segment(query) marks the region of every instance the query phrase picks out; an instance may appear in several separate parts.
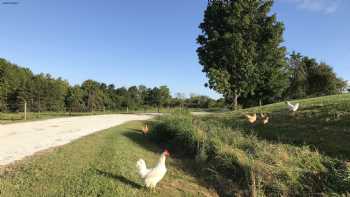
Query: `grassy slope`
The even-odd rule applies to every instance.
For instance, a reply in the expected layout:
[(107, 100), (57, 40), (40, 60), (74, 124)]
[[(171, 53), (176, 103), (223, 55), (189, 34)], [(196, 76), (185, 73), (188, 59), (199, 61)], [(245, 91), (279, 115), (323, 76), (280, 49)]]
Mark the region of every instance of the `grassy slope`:
[[(243, 127), (248, 132), (253, 130), (258, 137), (269, 140), (276, 140), (280, 142), (289, 143), (297, 145), (310, 145), (317, 148), (321, 152), (331, 156), (350, 160), (350, 94), (330, 96), (292, 101), (292, 103), (300, 102), (300, 110), (296, 113), (289, 113), (285, 103), (279, 103), (258, 107), (222, 114), (215, 114), (215, 117), (212, 116), (208, 119), (218, 119), (231, 127)], [(257, 124), (253, 126), (248, 124), (242, 114), (247, 113), (258, 113), (261, 111), (265, 113), (269, 113), (270, 121), (268, 125)]]
[(148, 164), (152, 166), (157, 163), (159, 156), (160, 149), (144, 137), (136, 129), (141, 127), (141, 122), (133, 122), (91, 135), (64, 146), (50, 150), (21, 161), (0, 171), (0, 196), (100, 196), (215, 196), (214, 192), (210, 191), (187, 171), (189, 165), (194, 165), (189, 161), (181, 161), (174, 159), (167, 160), (168, 169), (168, 173), (161, 182), (156, 192), (149, 191), (142, 186), (142, 180), (139, 179), (135, 168), (135, 163), (137, 159), (144, 158)]
[[(204, 170), (205, 176), (210, 184), (214, 185), (218, 192), (224, 196), (244, 195), (249, 196), (256, 191), (257, 195), (270, 196), (335, 196), (339, 195), (349, 196), (350, 181), (350, 163), (345, 161), (350, 158), (350, 94), (293, 101), (293, 103), (300, 102), (302, 108), (296, 113), (289, 113), (286, 104), (282, 103), (225, 113), (206, 114), (193, 118), (189, 113), (176, 113), (169, 116), (162, 116), (152, 127), (151, 134), (162, 143), (174, 144), (177, 149), (193, 152)], [(249, 113), (258, 113), (261, 112), (268, 113), (271, 119), (268, 125), (257, 123), (253, 125), (247, 123), (244, 114)], [(324, 156), (326, 154), (341, 160)], [(312, 147), (317, 147), (319, 151), (314, 151)]]

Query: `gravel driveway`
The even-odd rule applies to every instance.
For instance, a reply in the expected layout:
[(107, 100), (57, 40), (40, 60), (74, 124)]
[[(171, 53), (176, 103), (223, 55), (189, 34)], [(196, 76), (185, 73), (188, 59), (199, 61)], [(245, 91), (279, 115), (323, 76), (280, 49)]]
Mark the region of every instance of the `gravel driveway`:
[(36, 121), (30, 122), (0, 125), (0, 165), (5, 165), (21, 159), (42, 150), (61, 145), (66, 144), (81, 137), (130, 121), (137, 120), (146, 120), (152, 118), (152, 115), (142, 115), (120, 114), (114, 114), (112, 115), (82, 116), (76, 117), (71, 117), (52, 119), (41, 121)]

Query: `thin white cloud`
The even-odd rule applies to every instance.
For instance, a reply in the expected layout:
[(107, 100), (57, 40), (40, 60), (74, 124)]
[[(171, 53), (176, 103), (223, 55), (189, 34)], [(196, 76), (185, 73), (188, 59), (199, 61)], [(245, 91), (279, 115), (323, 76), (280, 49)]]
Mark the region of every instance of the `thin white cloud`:
[(331, 14), (335, 12), (336, 12), (340, 5), (341, 1), (342, 0), (278, 0), (281, 2), (287, 2), (296, 4), (297, 7), (301, 9), (312, 11), (322, 12), (326, 14)]

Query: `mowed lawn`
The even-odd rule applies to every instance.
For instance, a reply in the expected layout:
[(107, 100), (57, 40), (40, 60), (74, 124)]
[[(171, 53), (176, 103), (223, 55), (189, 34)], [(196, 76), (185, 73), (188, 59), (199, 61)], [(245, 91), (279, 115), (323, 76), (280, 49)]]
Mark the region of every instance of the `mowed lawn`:
[[(96, 115), (103, 114), (103, 113), (77, 112), (72, 113), (66, 112), (40, 112), (42, 113), (34, 112), (28, 112), (27, 114), (26, 121), (32, 121), (49, 119), (62, 117), (77, 116), (92, 115)], [(22, 112), (18, 112), (8, 113), (0, 112), (0, 124), (5, 124), (21, 122), (25, 122), (24, 117), (24, 113)]]
[(173, 158), (167, 159), (168, 172), (155, 191), (151, 191), (143, 187), (143, 182), (139, 177), (135, 166), (136, 162), (139, 158), (145, 159), (148, 166), (154, 166), (157, 162), (162, 149), (148, 140), (139, 130), (142, 126), (143, 122), (131, 122), (126, 124), (97, 133), (78, 140), (64, 146), (45, 151), (6, 167), (0, 167), (0, 196), (8, 197), (23, 196), (29, 197), (32, 196), (216, 196), (216, 193), (206, 188), (203, 183), (191, 173), (191, 169), (196, 165), (190, 160), (178, 160)]
[[(33, 121), (50, 119), (64, 117), (81, 116), (96, 115), (115, 114), (118, 112), (71, 112), (73, 113), (65, 112), (40, 112), (42, 113), (34, 112), (27, 112), (26, 122), (27, 121)], [(10, 112), (3, 113), (5, 112), (0, 112), (0, 124), (7, 124), (12, 123), (25, 122), (24, 117), (24, 113), (22, 112)]]

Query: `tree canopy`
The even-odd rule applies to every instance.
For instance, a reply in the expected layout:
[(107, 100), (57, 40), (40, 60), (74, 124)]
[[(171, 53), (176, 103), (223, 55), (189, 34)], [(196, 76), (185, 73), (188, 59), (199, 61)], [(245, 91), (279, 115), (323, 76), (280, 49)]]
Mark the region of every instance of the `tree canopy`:
[(201, 45), (197, 50), (199, 61), (208, 78), (208, 86), (213, 89), (224, 95), (224, 97), (237, 108), (239, 96), (256, 95), (260, 99), (268, 99), (267, 96), (272, 96), (281, 95), (287, 84), (284, 76), (286, 64), (285, 59), (285, 48), (279, 45), (283, 40), (282, 36), (284, 28), (282, 23), (278, 22), (275, 15), (268, 15), (272, 6), (272, 1), (258, 0), (218, 0), (216, 1), (209, 1), (207, 8), (204, 14), (204, 20), (199, 26), (203, 33), (197, 37), (197, 42)]
[(290, 78), (290, 85), (286, 93), (286, 97), (291, 98), (302, 98), (314, 96), (320, 96), (336, 94), (342, 93), (346, 85), (346, 81), (343, 80), (336, 75), (331, 66), (323, 62), (318, 63), (315, 59), (305, 56), (303, 56), (299, 53), (293, 52), (289, 58), (289, 68), (291, 73)]

